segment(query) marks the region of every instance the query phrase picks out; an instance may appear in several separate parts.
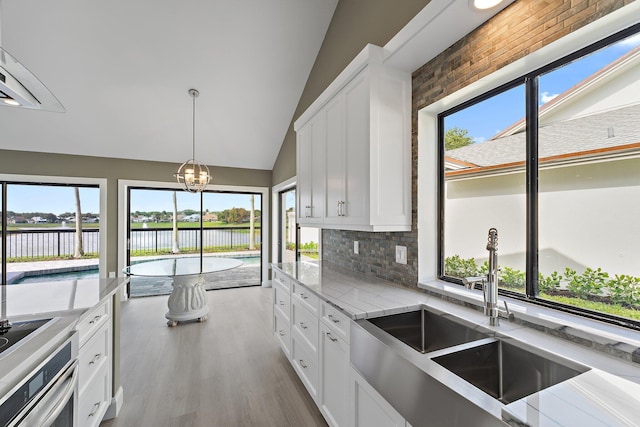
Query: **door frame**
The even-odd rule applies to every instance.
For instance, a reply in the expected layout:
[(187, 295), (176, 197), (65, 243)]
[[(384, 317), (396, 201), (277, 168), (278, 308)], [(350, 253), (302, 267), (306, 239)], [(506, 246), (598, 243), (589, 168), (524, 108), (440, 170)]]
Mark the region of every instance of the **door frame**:
[[(182, 191), (182, 187), (176, 182), (167, 182), (118, 179), (118, 271), (120, 276), (123, 276), (122, 270), (126, 267), (127, 257), (127, 237), (129, 205), (128, 194), (129, 187), (135, 187), (171, 189), (177, 189)], [(262, 217), (261, 226), (262, 246), (261, 267), (262, 287), (270, 286), (269, 275), (269, 254), (264, 252), (269, 250), (270, 224), (270, 219), (269, 214), (270, 210), (269, 187), (245, 186), (223, 185), (209, 185), (206, 190), (224, 192), (251, 193), (260, 194), (262, 198)]]

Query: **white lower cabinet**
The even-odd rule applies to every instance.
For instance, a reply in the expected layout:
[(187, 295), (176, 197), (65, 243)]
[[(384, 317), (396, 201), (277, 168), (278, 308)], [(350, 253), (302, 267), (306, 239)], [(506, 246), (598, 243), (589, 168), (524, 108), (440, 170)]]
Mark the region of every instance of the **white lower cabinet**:
[(399, 413), (366, 382), (350, 365), (350, 318), (334, 306), (323, 301), (274, 266), (274, 296), (273, 327), (274, 335), (310, 395), (331, 427), (410, 427)]
[(351, 415), (351, 425), (355, 427), (410, 427), (399, 413), (351, 366), (351, 399), (353, 403)]
[(79, 425), (86, 427), (93, 427), (99, 425), (111, 403), (112, 389), (112, 354), (111, 356), (113, 338), (111, 322), (111, 301), (107, 300), (90, 312), (84, 315), (77, 328), (79, 335), (80, 346), (79, 350), (78, 395), (78, 417)]
[(110, 397), (111, 381), (110, 368), (107, 363), (103, 362), (101, 367), (97, 370), (94, 379), (80, 392), (81, 396), (78, 407), (78, 417), (79, 425), (86, 427), (91, 427), (99, 425), (110, 404)]
[(318, 364), (317, 353), (310, 348), (306, 340), (295, 330), (292, 331), (292, 342), (291, 361), (295, 369), (312, 398), (317, 402), (318, 392)]
[(320, 341), (320, 410), (331, 427), (343, 427), (348, 425), (349, 399), (349, 347), (345, 341), (336, 334), (334, 330), (321, 322), (320, 329), (321, 334)]

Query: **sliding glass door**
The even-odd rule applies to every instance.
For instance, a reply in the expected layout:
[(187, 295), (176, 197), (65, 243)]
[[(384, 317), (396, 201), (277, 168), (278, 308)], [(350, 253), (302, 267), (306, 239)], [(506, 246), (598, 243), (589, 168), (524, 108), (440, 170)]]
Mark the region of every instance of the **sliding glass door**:
[(319, 246), (321, 230), (317, 228), (305, 227), (299, 227), (296, 221), (296, 187), (279, 192), (278, 251), (278, 262), (294, 262), (302, 260), (315, 260), (319, 259)]
[[(206, 275), (206, 289), (213, 289), (261, 285), (261, 273), (262, 243), (261, 225), (262, 195), (257, 193), (223, 192), (209, 191), (195, 194), (173, 189), (130, 187), (128, 191), (128, 204), (129, 208), (127, 265), (165, 258), (190, 257), (222, 257), (242, 260), (242, 266), (235, 269)], [(145, 278), (133, 276), (130, 285), (130, 296), (145, 296), (171, 293), (171, 279)]]

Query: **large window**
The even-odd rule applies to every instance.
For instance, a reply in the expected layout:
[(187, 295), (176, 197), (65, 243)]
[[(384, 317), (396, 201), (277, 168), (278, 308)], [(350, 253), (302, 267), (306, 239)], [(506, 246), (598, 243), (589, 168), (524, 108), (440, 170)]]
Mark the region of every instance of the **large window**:
[(486, 240), (489, 227), (497, 227), (500, 274), (499, 285), (502, 291), (542, 303), (631, 326), (640, 326), (640, 165), (640, 34), (635, 26), (442, 114), (438, 118), (441, 159), (440, 199), (441, 247), (440, 277), (460, 283), (462, 277), (486, 275)]
[(0, 224), (3, 231), (0, 241), (2, 252), (2, 284), (14, 284), (35, 282), (69, 280), (85, 278), (95, 278), (99, 276), (100, 228), (100, 191), (98, 185), (74, 184), (50, 184), (15, 182), (0, 182), (2, 186), (2, 220)]

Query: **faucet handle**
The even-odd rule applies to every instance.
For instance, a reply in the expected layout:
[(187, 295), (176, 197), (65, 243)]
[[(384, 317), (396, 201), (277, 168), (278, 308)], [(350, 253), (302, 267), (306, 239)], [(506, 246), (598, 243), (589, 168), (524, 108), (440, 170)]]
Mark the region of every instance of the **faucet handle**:
[(515, 319), (515, 315), (509, 310), (506, 300), (503, 300), (503, 301), (505, 307), (505, 311), (503, 312), (502, 310), (498, 310), (498, 315), (503, 317), (510, 321), (512, 321)]
[(486, 278), (483, 276), (471, 276), (473, 277), (468, 277), (462, 278), (462, 282), (464, 286), (468, 289), (474, 289), (476, 284), (482, 284), (484, 289), (484, 285)]

